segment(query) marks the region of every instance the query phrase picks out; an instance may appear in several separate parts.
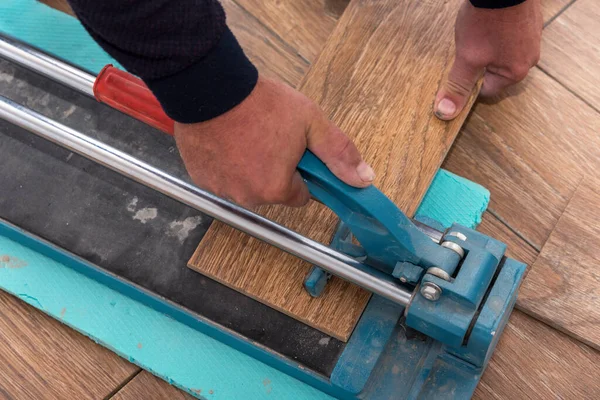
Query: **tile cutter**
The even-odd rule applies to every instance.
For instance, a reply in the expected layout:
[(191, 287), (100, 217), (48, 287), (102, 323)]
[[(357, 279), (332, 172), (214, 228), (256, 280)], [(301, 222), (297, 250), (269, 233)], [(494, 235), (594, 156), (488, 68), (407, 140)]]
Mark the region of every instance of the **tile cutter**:
[[(470, 396), (486, 366), (512, 310), (526, 266), (504, 256), (506, 244), (456, 224), (443, 233), (410, 220), (384, 195), (372, 186), (366, 189), (351, 188), (340, 181), (310, 152), (305, 153), (298, 167), (314, 198), (331, 208), (340, 218), (338, 251), (311, 240), (275, 223), (165, 173), (116, 149), (56, 122), (1, 96), (0, 116), (10, 122), (83, 156), (309, 262), (316, 266), (316, 273), (323, 270), (361, 286), (374, 294), (350, 341), (320, 388), (341, 398), (409, 398), (434, 398), (449, 397), (448, 387), (452, 387), (452, 397), (458, 394)], [(168, 133), (172, 132), (172, 123), (140, 80), (124, 72), (108, 66), (96, 77), (12, 40), (1, 39), (0, 55), (107, 104)], [(393, 376), (389, 373), (398, 362), (414, 367)], [(360, 242), (360, 246), (352, 245), (352, 235)], [(376, 321), (382, 321), (378, 329), (372, 330)], [(361, 361), (365, 354), (371, 355), (368, 362)], [(294, 374), (301, 378), (312, 371)], [(306, 289), (316, 289), (305, 281)]]

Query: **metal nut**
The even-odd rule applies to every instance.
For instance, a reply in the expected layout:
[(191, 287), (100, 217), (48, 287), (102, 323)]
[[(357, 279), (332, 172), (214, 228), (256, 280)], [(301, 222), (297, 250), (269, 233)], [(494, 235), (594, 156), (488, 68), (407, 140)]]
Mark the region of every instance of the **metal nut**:
[(423, 297), (427, 300), (432, 301), (436, 301), (440, 298), (442, 291), (440, 287), (433, 283), (429, 282), (425, 282), (421, 287), (420, 292)]

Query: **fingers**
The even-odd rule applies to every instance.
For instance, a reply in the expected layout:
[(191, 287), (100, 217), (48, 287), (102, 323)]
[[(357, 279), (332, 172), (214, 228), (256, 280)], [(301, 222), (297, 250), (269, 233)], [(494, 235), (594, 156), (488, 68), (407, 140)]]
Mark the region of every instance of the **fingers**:
[(443, 120), (453, 120), (462, 110), (466, 104), (484, 69), (471, 66), (463, 57), (457, 57), (452, 67), (447, 80), (437, 94), (434, 105), (434, 112), (437, 117)]
[(486, 72), (481, 90), (480, 92), (481, 96), (488, 97), (495, 96), (507, 87), (513, 85), (516, 81), (500, 75), (490, 72)]
[(311, 196), (308, 188), (303, 179), (298, 171), (293, 174), (291, 186), (286, 199), (280, 203), (292, 207), (301, 207), (305, 205), (309, 202)]
[(333, 174), (346, 183), (355, 187), (366, 187), (370, 185), (375, 178), (375, 174), (373, 170), (363, 159), (353, 142), (336, 126), (326, 118), (318, 110), (318, 115), (311, 126), (307, 135), (307, 147), (326, 164)]
[(495, 96), (504, 89), (521, 81), (528, 75), (530, 68), (534, 66), (537, 61), (537, 57), (532, 57), (532, 62), (524, 64), (522, 63), (502, 68), (498, 68), (493, 66), (488, 67), (484, 76), (483, 84), (481, 89), (480, 94), (485, 97)]

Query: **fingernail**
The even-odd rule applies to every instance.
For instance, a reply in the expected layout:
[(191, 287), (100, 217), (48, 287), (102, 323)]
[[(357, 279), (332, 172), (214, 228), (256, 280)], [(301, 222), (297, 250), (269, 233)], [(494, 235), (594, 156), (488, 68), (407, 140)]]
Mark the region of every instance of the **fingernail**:
[(450, 100), (446, 98), (444, 98), (438, 103), (437, 110), (437, 114), (445, 117), (449, 117), (453, 116), (456, 111), (456, 105)]
[(361, 179), (362, 180), (366, 182), (372, 182), (375, 178), (375, 173), (374, 171), (366, 162), (362, 161), (358, 166), (356, 170), (358, 175)]

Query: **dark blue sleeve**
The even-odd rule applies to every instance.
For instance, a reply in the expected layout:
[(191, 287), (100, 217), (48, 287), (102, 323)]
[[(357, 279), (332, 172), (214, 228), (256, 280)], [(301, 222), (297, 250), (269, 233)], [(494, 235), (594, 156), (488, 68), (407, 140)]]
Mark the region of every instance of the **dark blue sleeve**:
[(495, 9), (511, 7), (522, 3), (527, 0), (469, 0), (474, 7), (481, 8)]
[(217, 0), (68, 0), (74, 12), (94, 39), (129, 71), (143, 79), (161, 103), (167, 114), (176, 121), (190, 123), (208, 120), (224, 113), (238, 104), (248, 96), (254, 87), (258, 78), (258, 72), (245, 55), (238, 42), (227, 26), (224, 10)]

